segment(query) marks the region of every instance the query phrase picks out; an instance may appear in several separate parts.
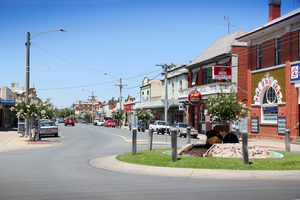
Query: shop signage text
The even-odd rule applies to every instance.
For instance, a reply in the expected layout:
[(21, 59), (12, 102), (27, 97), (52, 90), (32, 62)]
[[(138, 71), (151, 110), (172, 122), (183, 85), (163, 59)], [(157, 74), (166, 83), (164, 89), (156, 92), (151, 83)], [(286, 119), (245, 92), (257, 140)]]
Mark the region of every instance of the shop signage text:
[(231, 79), (231, 67), (229, 66), (214, 66), (213, 69), (213, 79)]
[(195, 90), (191, 91), (188, 95), (188, 100), (190, 104), (195, 105), (201, 102), (202, 98), (201, 93), (199, 92), (200, 91)]
[(299, 81), (300, 79), (300, 74), (299, 74), (300, 72), (299, 67), (300, 69), (300, 64), (293, 64), (295, 65), (291, 65), (291, 81)]
[(265, 79), (264, 77), (258, 84), (258, 86), (255, 91), (255, 95), (254, 98), (255, 104), (260, 104), (259, 101), (261, 93), (265, 87), (271, 87), (275, 90), (277, 98), (278, 103), (280, 103), (282, 102), (282, 98), (281, 87), (277, 84), (277, 80), (273, 79), (273, 77), (269, 77), (269, 74), (267, 74)]

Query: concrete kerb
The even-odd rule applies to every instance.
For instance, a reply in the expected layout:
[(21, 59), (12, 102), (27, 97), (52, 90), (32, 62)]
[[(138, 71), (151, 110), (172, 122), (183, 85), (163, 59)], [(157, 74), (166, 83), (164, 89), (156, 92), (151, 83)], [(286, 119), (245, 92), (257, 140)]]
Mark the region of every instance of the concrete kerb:
[(246, 180), (252, 179), (255, 180), (300, 180), (300, 170), (273, 171), (261, 170), (255, 170), (251, 171), (247, 170), (227, 170), (205, 169), (181, 168), (160, 167), (132, 164), (119, 161), (116, 158), (116, 156), (107, 156), (93, 159), (88, 162), (91, 166), (105, 170), (126, 173), (155, 176), (173, 177), (178, 178), (192, 178), (207, 179)]

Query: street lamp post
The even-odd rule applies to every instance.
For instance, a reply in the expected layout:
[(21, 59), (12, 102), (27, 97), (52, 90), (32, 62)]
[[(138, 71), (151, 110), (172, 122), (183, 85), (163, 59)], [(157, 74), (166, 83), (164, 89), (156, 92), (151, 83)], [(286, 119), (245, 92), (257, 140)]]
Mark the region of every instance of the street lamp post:
[[(28, 100), (29, 95), (30, 79), (30, 47), (31, 43), (30, 42), (33, 38), (45, 33), (57, 31), (66, 32), (68, 31), (64, 29), (59, 29), (61, 30), (53, 30), (36, 33), (32, 38), (30, 32), (27, 32), (27, 40), (25, 44), (26, 46), (26, 93), (25, 100), (26, 104), (28, 103), (29, 99)], [(27, 119), (25, 119), (25, 134), (28, 135), (29, 135), (29, 120)]]

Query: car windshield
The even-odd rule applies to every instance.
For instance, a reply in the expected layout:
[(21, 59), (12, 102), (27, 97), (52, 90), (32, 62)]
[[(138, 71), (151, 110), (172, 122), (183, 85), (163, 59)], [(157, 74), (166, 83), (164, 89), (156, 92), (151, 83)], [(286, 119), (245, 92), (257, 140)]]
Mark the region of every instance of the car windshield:
[(111, 120), (107, 121), (110, 123), (114, 123), (115, 122)]
[(186, 124), (179, 124), (179, 127), (182, 128), (186, 128), (190, 125)]
[(161, 125), (166, 125), (166, 123), (164, 122), (159, 122), (156, 124)]
[(43, 122), (42, 124), (41, 122), (41, 127), (55, 126), (56, 126), (54, 122)]

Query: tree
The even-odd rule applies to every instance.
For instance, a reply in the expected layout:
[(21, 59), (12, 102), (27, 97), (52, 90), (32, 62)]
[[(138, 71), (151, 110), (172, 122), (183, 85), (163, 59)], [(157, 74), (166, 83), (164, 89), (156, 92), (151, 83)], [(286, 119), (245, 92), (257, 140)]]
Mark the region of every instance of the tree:
[(153, 118), (153, 114), (152, 114), (151, 110), (147, 109), (149, 110), (143, 111), (138, 111), (133, 114), (138, 117), (139, 120), (149, 120)]
[(119, 100), (115, 100), (113, 96), (112, 99), (109, 100), (107, 104), (110, 105), (116, 105), (118, 101)]
[(29, 96), (27, 104), (24, 98), (19, 98), (16, 100), (15, 107), (13, 107), (11, 108), (12, 112), (14, 110), (18, 113), (16, 114), (17, 118), (31, 119), (29, 118), (34, 117), (40, 116), (41, 117), (50, 119), (54, 117), (55, 115), (53, 106), (50, 102), (50, 99), (46, 99), (46, 100), (44, 103), (41, 99), (37, 98), (34, 99), (31, 94)]
[(232, 120), (240, 120), (240, 118), (245, 118), (249, 116), (251, 108), (246, 106), (245, 104), (236, 100), (236, 95), (232, 88), (231, 89), (229, 94), (224, 93), (221, 89), (221, 93), (219, 94), (215, 97), (209, 97), (207, 102), (204, 104), (207, 106), (208, 112), (212, 117), (212, 121), (215, 121), (223, 123), (225, 122), (229, 123), (231, 119)]
[(115, 109), (112, 113), (112, 117), (113, 119), (118, 121), (118, 125), (121, 127), (120, 121), (124, 119), (125, 115), (124, 117), (125, 111), (124, 110), (118, 109), (116, 111)]

